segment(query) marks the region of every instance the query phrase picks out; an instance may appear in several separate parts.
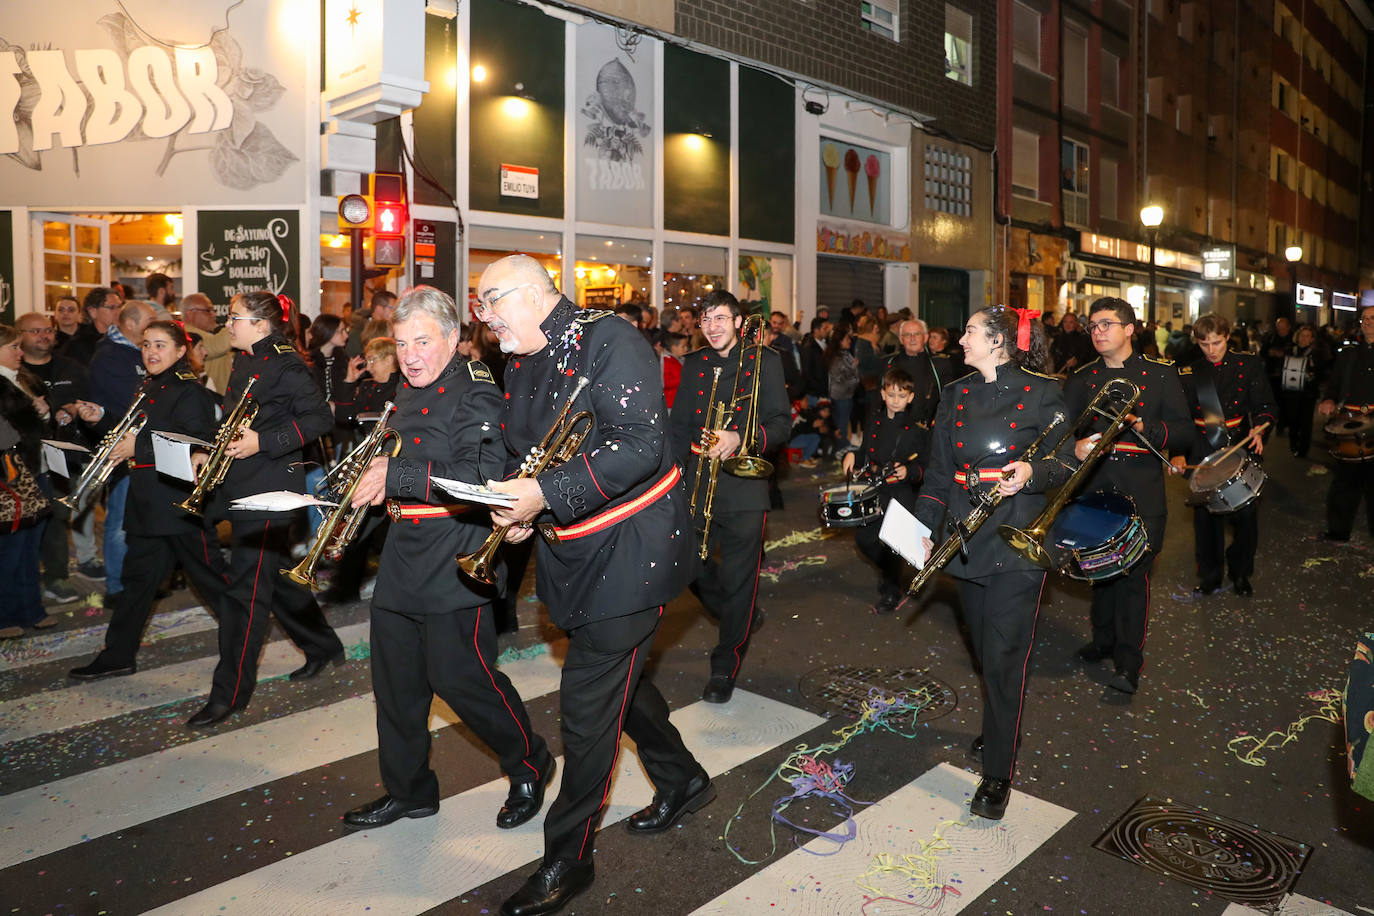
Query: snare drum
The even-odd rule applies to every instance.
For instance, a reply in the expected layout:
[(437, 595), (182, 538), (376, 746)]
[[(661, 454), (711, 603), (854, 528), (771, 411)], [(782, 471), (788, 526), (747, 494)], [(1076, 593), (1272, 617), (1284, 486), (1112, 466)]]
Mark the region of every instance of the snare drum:
[(1337, 460), (1349, 462), (1362, 462), (1374, 459), (1374, 413), (1363, 413), (1347, 409), (1341, 411), (1322, 428), (1329, 438), (1329, 454)]
[(827, 488), (820, 492), (820, 519), (824, 528), (861, 527), (881, 518), (882, 513), (878, 487), (873, 486), (849, 484)]
[(1071, 501), (1057, 515), (1050, 529), (1048, 539), (1054, 546), (1050, 552), (1057, 569), (1066, 576), (1083, 581), (1100, 581), (1123, 574), (1149, 551), (1148, 535), (1131, 499), (1116, 492), (1095, 492)]
[(1252, 453), (1244, 449), (1237, 449), (1228, 453), (1223, 449), (1207, 457), (1195, 470), (1189, 482), (1191, 494), (1188, 500), (1189, 505), (1204, 507), (1213, 514), (1226, 514), (1240, 510), (1258, 498), (1267, 477)]

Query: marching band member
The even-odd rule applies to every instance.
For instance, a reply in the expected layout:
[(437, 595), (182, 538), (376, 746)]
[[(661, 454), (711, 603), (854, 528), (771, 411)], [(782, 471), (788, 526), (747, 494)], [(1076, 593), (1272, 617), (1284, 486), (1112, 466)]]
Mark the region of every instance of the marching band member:
[[(969, 806), (973, 815), (1000, 820), (1007, 806), (1015, 767), (1026, 675), (1046, 572), (1014, 551), (998, 536), (999, 525), (1028, 526), (1046, 505), (1045, 493), (1067, 480), (1071, 469), (1062, 456), (1038, 454), (1031, 461), (1019, 460), (1041, 431), (1066, 410), (1057, 380), (1039, 373), (1049, 361), (1042, 325), (1025, 311), (996, 305), (973, 314), (960, 341), (967, 365), (975, 371), (944, 386), (932, 430), (931, 455), (915, 516), (934, 533), (969, 514), (976, 493), (993, 487), (1006, 496), (985, 524), (970, 538), (966, 553), (946, 567), (959, 581), (960, 601), (984, 679), (985, 697), (981, 736), (973, 742), (973, 753), (982, 755), (982, 779)], [(928, 553), (933, 547), (931, 538), (923, 539)]]
[(508, 799), (496, 817), (497, 827), (512, 829), (538, 813), (555, 764), (544, 740), (534, 732), (522, 700), (508, 678), (496, 667), (497, 637), (490, 605), (496, 590), (462, 575), (454, 559), (477, 549), (491, 532), (483, 517), (464, 504), (450, 504), (431, 480), (436, 476), (476, 483), (502, 474), (506, 455), (500, 439), (501, 396), (485, 364), (457, 355), (460, 322), (453, 299), (435, 288), (420, 285), (403, 293), (391, 318), (403, 378), (389, 425), (401, 436), (397, 457), (377, 456), (359, 481), (353, 505), (377, 505), (390, 496), (395, 527), (385, 541), (372, 603), (371, 636), (373, 686), (377, 701), (378, 755), (386, 795), (343, 816), (350, 828), (379, 827), (403, 817), (427, 817), (439, 811), (439, 785), (430, 763), (429, 709), (436, 692), (496, 755), (511, 784)]
[[(216, 434), (215, 399), (199, 382), (186, 361), (190, 342), (185, 331), (173, 321), (152, 321), (143, 331), (141, 353), (147, 376), (142, 388), (146, 396), (139, 409), (147, 419), (137, 436), (126, 434), (116, 446), (111, 458), (130, 462), (129, 487), (124, 518), (127, 552), (121, 575), (125, 599), (115, 606), (105, 636), (103, 650), (88, 664), (69, 670), (69, 676), (80, 681), (135, 674), (135, 657), (160, 584), (180, 565), (203, 601), (217, 614), (218, 599), (226, 584), (225, 567), (214, 531), (205, 522), (175, 507), (188, 494), (156, 470), (152, 438), (155, 431), (173, 431), (209, 440)], [(116, 426), (123, 415), (106, 414), (94, 431), (100, 436)]]
[[(295, 308), (290, 299), (261, 290), (234, 296), (227, 321), (232, 344), (238, 352), (223, 400), (225, 416), (232, 412), (250, 378), (256, 380), (249, 396), (260, 408), (249, 429), (228, 445), (226, 454), (233, 459), (217, 498), (228, 501), (271, 491), (303, 492), (305, 475), (301, 465), (303, 448), (333, 427), (333, 417), (309, 369), (294, 346)], [(221, 599), (219, 626), (219, 657), (206, 706), (188, 720), (188, 727), (199, 728), (215, 724), (247, 705), (257, 681), (257, 661), (272, 615), (305, 654), (305, 664), (290, 674), (292, 680), (314, 677), (331, 661), (341, 664), (345, 650), (308, 589), (278, 574), (278, 569), (289, 566), (291, 514), (273, 511), (230, 509), (231, 545), (228, 586)], [(195, 457), (203, 464), (203, 452)]]
[[(1226, 318), (1207, 313), (1193, 324), (1192, 335), (1203, 355), (1178, 371), (1197, 429), (1185, 463), (1197, 464), (1209, 455), (1240, 440), (1258, 456), (1264, 451), (1265, 431), (1258, 428), (1263, 423), (1275, 424), (1277, 412), (1262, 357), (1227, 350), (1231, 323)], [(1197, 582), (1193, 592), (1208, 596), (1220, 587), (1224, 573), (1228, 570), (1238, 596), (1254, 594), (1249, 578), (1253, 574), (1258, 538), (1258, 499), (1227, 515), (1213, 513), (1205, 506), (1193, 507)], [(1234, 535), (1230, 549), (1225, 548), (1227, 520), (1233, 525)], [(1186, 460), (1180, 455), (1173, 459), (1174, 466), (1182, 470)]]
[[(1340, 350), (1329, 376), (1326, 395), (1318, 407), (1319, 415), (1326, 420), (1339, 408), (1359, 414), (1374, 413), (1374, 306), (1365, 306), (1360, 311), (1361, 338), (1358, 343), (1347, 345)], [(1323, 536), (1328, 541), (1345, 542), (1350, 538), (1361, 499), (1364, 499), (1370, 532), (1374, 535), (1374, 461), (1338, 461), (1335, 465), (1327, 501), (1327, 529)]]
[(570, 410), (592, 412), (592, 429), (570, 459), (539, 474), (493, 483), (494, 488), (518, 497), (513, 508), (492, 513), (496, 524), (512, 526), (509, 541), (530, 538), (536, 518), (557, 526), (536, 545), (537, 592), (554, 623), (570, 635), (561, 681), (564, 772), (560, 792), (546, 814), (543, 859), (538, 869), (502, 907), (504, 916), (533, 916), (557, 911), (592, 883), (594, 834), (610, 791), (622, 730), (636, 742), (640, 759), (657, 791), (652, 804), (629, 818), (628, 829), (640, 833), (662, 831), (715, 798), (713, 783), (668, 719), (668, 706), (651, 680), (641, 677), (665, 605), (683, 590), (691, 545), (683, 486), (666, 441), (666, 411), (659, 368), (651, 348), (636, 329), (607, 311), (580, 311), (561, 294), (537, 260), (521, 255), (502, 258), (485, 269), (478, 286), (477, 318), (487, 322), (510, 357), (506, 369), (505, 440), (514, 464), (545, 438), (582, 377), (590, 381)]
[[(715, 370), (720, 369), (717, 398), (734, 408), (709, 451), (710, 456), (725, 459), (739, 451), (750, 409), (755, 370), (761, 371), (753, 441), (760, 452), (774, 451), (788, 440), (792, 422), (779, 355), (769, 348), (743, 344), (738, 336), (743, 320), (739, 301), (726, 290), (715, 290), (704, 299), (700, 321), (708, 345), (688, 354), (670, 422), (673, 449), (680, 467), (689, 469), (698, 463), (703, 437), (709, 430), (713, 405), (708, 401)], [(720, 470), (717, 479), (707, 556), (692, 585), (708, 612), (719, 620), (719, 638), (710, 658), (710, 676), (701, 697), (708, 702), (724, 703), (730, 698), (746, 652), (755, 617), (758, 571), (761, 563), (764, 531), (770, 502), (767, 479), (744, 479)], [(701, 481), (694, 529), (700, 549), (707, 482)]]
[[(1143, 664), (1149, 602), (1149, 574), (1163, 542), (1166, 518), (1164, 471), (1161, 460), (1126, 431), (1114, 444), (1111, 453), (1092, 470), (1081, 492), (1113, 490), (1133, 499), (1147, 531), (1149, 552), (1121, 575), (1094, 583), (1091, 611), (1093, 638), (1076, 653), (1086, 663), (1112, 658), (1117, 671), (1107, 686), (1125, 693), (1135, 693)], [(1177, 371), (1170, 360), (1134, 354), (1131, 343), (1137, 321), (1131, 305), (1120, 298), (1102, 297), (1091, 304), (1087, 326), (1099, 357), (1083, 366), (1065, 381), (1064, 392), (1072, 417), (1084, 411), (1099, 388), (1113, 378), (1124, 378), (1141, 387), (1141, 398), (1131, 411), (1137, 419), (1131, 427), (1157, 448), (1178, 452), (1188, 449), (1194, 433)], [(1074, 453), (1081, 461), (1097, 440), (1090, 435), (1077, 441)], [(1088, 427), (1106, 427), (1107, 420), (1095, 416)]]

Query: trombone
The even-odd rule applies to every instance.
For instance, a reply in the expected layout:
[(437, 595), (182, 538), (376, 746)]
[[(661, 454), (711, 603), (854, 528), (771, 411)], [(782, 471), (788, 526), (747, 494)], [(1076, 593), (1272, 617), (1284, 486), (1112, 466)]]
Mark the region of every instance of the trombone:
[[(746, 398), (749, 402), (738, 455), (721, 460), (721, 467), (730, 475), (750, 479), (768, 478), (774, 472), (772, 463), (752, 452), (757, 448), (756, 435), (760, 386), (763, 370), (763, 316), (750, 314), (744, 321), (741, 327), (738, 342), (740, 349), (737, 367), (734, 397), (726, 415), (733, 416), (741, 400)], [(752, 324), (756, 333), (755, 353), (752, 388), (749, 394), (742, 397), (739, 388), (739, 376), (744, 368), (745, 346), (744, 341)]]
[(244, 387), (241, 397), (229, 415), (220, 426), (207, 461), (201, 468), (193, 492), (176, 506), (197, 516), (202, 516), (207, 494), (223, 482), (234, 459), (225, 453), (231, 443), (242, 437), (244, 431), (251, 427), (260, 407), (259, 403), (251, 399), (251, 391), (257, 377), (250, 377)]
[(139, 435), (146, 424), (147, 418), (145, 413), (140, 412), (140, 407), (147, 396), (145, 391), (141, 389), (123, 418), (102, 439), (91, 459), (79, 476), (70, 494), (59, 498), (58, 502), (70, 510), (73, 515), (79, 515), (88, 501), (103, 487), (113, 470), (120, 462), (112, 458), (112, 452), (126, 434)]
[(281, 569), (279, 574), (312, 590), (316, 588), (315, 569), (324, 555), (335, 561), (356, 537), (371, 506), (352, 507), (352, 500), (362, 476), (376, 456), (384, 452), (393, 459), (401, 450), (400, 433), (386, 426), (387, 419), (395, 407), (389, 400), (382, 409), (381, 416), (367, 437), (330, 471), (325, 484), (329, 491), (338, 494), (338, 505), (332, 509), (318, 528), (305, 557), (292, 569)]
[[(593, 414), (585, 410), (568, 417), (569, 412), (579, 395), (591, 382), (583, 375), (540, 443), (533, 447), (522, 462), (515, 479), (535, 477), (551, 467), (564, 463), (575, 455), (586, 437), (595, 425)], [(478, 550), (457, 559), (458, 567), (470, 577), (489, 586), (497, 581), (491, 565), (496, 551), (504, 540), (511, 526), (495, 526)]]

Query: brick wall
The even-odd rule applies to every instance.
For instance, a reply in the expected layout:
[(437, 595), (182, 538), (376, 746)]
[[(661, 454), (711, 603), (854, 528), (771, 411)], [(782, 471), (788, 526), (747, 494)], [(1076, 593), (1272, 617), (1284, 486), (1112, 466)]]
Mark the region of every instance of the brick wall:
[(974, 18), (973, 87), (964, 86), (944, 77), (944, 38), (945, 4), (942, 0), (900, 0), (899, 23), (901, 41), (896, 42), (861, 28), (860, 0), (752, 0), (747, 4), (730, 0), (675, 0), (675, 34), (750, 61), (790, 71), (812, 80), (934, 118), (934, 128), (988, 148), (995, 144), (996, 42), (996, 0), (952, 0), (952, 4)]
[(623, 20), (663, 31), (671, 31), (674, 26), (674, 0), (578, 0), (578, 4), (584, 8)]

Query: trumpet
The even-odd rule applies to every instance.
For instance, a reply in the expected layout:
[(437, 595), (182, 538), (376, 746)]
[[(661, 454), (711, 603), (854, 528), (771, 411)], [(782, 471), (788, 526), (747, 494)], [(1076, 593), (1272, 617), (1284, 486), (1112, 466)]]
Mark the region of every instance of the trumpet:
[[(1113, 378), (1101, 387), (1067, 433), (1065, 439), (1093, 415), (1110, 419), (1110, 426), (1100, 437), (1067, 482), (1059, 489), (1040, 514), (1029, 527), (1024, 528), (1008, 525), (999, 525), (999, 534), (1016, 553), (1045, 569), (1053, 569), (1055, 564), (1045, 545), (1048, 532), (1058, 514), (1072, 497), (1078, 486), (1105, 453), (1110, 450), (1114, 441), (1134, 419), (1128, 410), (1140, 395), (1140, 388), (1125, 378)], [(1120, 407), (1112, 411), (1103, 408), (1099, 402), (1120, 399)]]
[[(974, 508), (964, 520), (954, 523), (952, 534), (931, 553), (907, 589), (908, 594), (915, 596), (929, 580), (958, 554), (967, 552), (967, 543), (991, 516), (1005, 496), (995, 489), (990, 492), (977, 494)], [(1050, 432), (1065, 420), (1065, 415), (1057, 411), (1018, 460), (1025, 461), (1033, 460)], [(1052, 453), (1064, 443), (1062, 438)], [(1011, 475), (1009, 471), (1003, 479)]]
[(140, 390), (131, 406), (119, 422), (101, 441), (90, 461), (79, 476), (71, 493), (57, 500), (74, 515), (80, 514), (86, 504), (105, 484), (113, 470), (120, 462), (112, 457), (113, 450), (125, 435), (131, 433), (136, 436), (141, 432), (147, 421), (146, 414), (139, 410), (146, 397), (146, 391)]
[[(584, 376), (579, 378), (575, 388), (541, 441), (528, 452), (514, 479), (535, 477), (551, 467), (564, 463), (575, 455), (595, 424), (591, 411), (581, 411), (569, 417), (569, 412), (577, 398), (591, 381)], [(475, 552), (457, 558), (458, 567), (469, 577), (488, 585), (494, 584), (496, 578), (491, 566), (496, 550), (504, 540), (511, 526), (503, 525), (494, 527), (492, 532)]]
[(315, 570), (322, 556), (336, 560), (356, 537), (370, 506), (352, 507), (352, 500), (362, 476), (376, 456), (384, 452), (392, 459), (399, 454), (401, 447), (400, 435), (395, 429), (386, 427), (387, 419), (395, 407), (389, 400), (382, 409), (381, 416), (368, 436), (331, 471), (326, 486), (338, 496), (338, 502), (318, 528), (305, 557), (292, 569), (281, 569), (279, 574), (312, 590), (316, 588)]
[(257, 378), (249, 377), (239, 400), (229, 415), (220, 426), (207, 461), (201, 468), (193, 492), (176, 506), (197, 516), (202, 516), (207, 493), (222, 484), (234, 459), (225, 453), (229, 444), (242, 437), (244, 431), (250, 427), (258, 412), (260, 404), (251, 400), (251, 390)]

